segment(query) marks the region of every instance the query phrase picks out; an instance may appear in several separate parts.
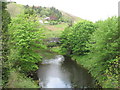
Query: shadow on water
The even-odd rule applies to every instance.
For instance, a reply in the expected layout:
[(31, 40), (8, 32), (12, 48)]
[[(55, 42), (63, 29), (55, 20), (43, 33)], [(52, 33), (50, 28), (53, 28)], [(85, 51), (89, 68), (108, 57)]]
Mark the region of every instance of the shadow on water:
[(76, 65), (78, 64), (74, 61), (73, 61), (69, 58), (65, 58), (61, 55), (56, 55), (55, 57), (51, 59), (47, 59), (43, 60), (42, 64), (41, 64), (39, 69), (38, 71), (39, 85), (43, 88), (91, 88), (95, 87), (94, 80), (88, 72), (88, 71), (81, 67), (82, 66)]

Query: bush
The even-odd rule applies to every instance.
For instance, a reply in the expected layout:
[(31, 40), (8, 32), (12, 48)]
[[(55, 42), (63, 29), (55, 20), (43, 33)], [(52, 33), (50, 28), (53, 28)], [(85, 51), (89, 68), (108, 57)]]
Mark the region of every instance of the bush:
[(58, 21), (50, 21), (50, 25), (57, 25), (58, 23)]

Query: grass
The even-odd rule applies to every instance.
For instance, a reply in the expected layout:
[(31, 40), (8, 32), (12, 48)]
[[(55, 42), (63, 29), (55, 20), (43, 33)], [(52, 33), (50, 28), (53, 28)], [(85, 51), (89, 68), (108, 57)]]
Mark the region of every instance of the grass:
[(46, 38), (53, 38), (58, 37), (59, 38), (63, 30), (67, 27), (67, 23), (61, 23), (63, 24), (51, 25), (44, 25), (45, 29), (45, 32), (44, 33)]
[(10, 74), (8, 82), (6, 88), (41, 88), (36, 84), (38, 83), (32, 80), (32, 79), (27, 77), (22, 74), (20, 74), (20, 73), (15, 71), (11, 71)]
[[(97, 56), (95, 56), (95, 58), (91, 60), (90, 57), (92, 56), (72, 56), (72, 59), (77, 61), (78, 64), (83, 66), (84, 68), (88, 69), (91, 74), (98, 82), (98, 84), (104, 88), (115, 88), (119, 87), (118, 82), (118, 81), (113, 74), (111, 77), (108, 73), (108, 76), (107, 73), (104, 72), (103, 71), (107, 70), (105, 68), (105, 66), (103, 66), (102, 61), (101, 63)], [(105, 74), (100, 73), (103, 72), (104, 73)]]
[(46, 38), (51, 38), (60, 37), (60, 36), (62, 32), (61, 30), (51, 31), (53, 30), (45, 30), (44, 34), (45, 32), (45, 35)]
[(67, 23), (60, 23), (62, 24), (52, 25), (45, 25), (46, 28), (53, 31), (60, 30), (64, 30), (66, 26), (67, 27), (68, 26)]
[(81, 19), (81, 18), (70, 14), (63, 11), (61, 11), (64, 16), (65, 17), (71, 19), (73, 20), (71, 21), (74, 21), (76, 23), (84, 19)]
[(23, 5), (18, 4), (14, 3), (11, 3), (7, 5), (7, 9), (10, 14), (12, 18), (17, 16), (18, 15), (22, 13), (24, 13), (24, 9)]
[(66, 23), (62, 23), (60, 24), (54, 25), (54, 27), (61, 28), (63, 30), (69, 25)]

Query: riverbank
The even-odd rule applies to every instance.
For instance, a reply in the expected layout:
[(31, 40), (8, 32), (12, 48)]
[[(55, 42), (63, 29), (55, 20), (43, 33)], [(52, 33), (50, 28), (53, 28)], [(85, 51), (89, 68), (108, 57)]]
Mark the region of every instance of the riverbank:
[[(92, 66), (94, 65), (91, 65), (95, 63), (91, 63), (94, 61), (90, 60), (89, 61), (89, 56), (71, 56), (72, 60), (74, 60), (78, 63), (77, 64), (81, 65), (86, 69), (87, 69), (92, 76), (96, 81), (96, 83), (99, 87), (100, 88), (116, 88), (117, 89), (119, 85), (117, 81), (114, 79), (112, 78), (115, 76), (111, 76), (110, 80), (109, 77), (105, 79), (102, 79), (108, 76), (106, 75), (108, 74), (105, 74), (101, 75), (100, 72), (103, 71), (104, 67), (102, 66), (104, 65), (98, 64), (96, 69), (96, 67), (93, 68)], [(96, 73), (96, 77), (95, 75)]]
[(28, 77), (23, 74), (18, 72), (14, 70), (11, 70), (9, 77), (8, 82), (4, 88), (40, 88), (40, 86), (38, 86), (38, 82), (34, 80), (33, 79), (33, 78)]
[[(87, 67), (89, 67), (88, 64), (87, 64), (81, 60), (82, 61), (79, 60), (81, 58), (78, 56), (74, 56), (68, 55), (64, 55), (65, 59), (66, 58), (72, 59), (71, 60), (76, 62), (79, 66), (87, 70), (87, 72), (91, 75), (94, 80), (95, 87), (93, 88), (101, 88), (103, 87), (99, 84), (101, 83), (98, 83), (99, 80), (98, 80), (94, 77), (90, 71), (91, 70)], [(79, 59), (78, 59), (78, 58), (79, 58)]]
[[(10, 73), (8, 79), (9, 77), (8, 82), (4, 87), (5, 88), (40, 88), (39, 84), (39, 80), (37, 76), (37, 70), (32, 72), (31, 73), (26, 75), (15, 70), (10, 70)], [(41, 57), (42, 55), (42, 58), (46, 59), (54, 57), (57, 53), (50, 50), (50, 48), (46, 48), (48, 49), (41, 49), (36, 51)], [(41, 63), (41, 61), (37, 63), (38, 67)]]

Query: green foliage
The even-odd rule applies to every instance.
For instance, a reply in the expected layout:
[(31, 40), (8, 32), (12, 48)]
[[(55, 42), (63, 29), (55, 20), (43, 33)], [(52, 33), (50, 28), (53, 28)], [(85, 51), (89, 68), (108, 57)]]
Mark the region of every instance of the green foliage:
[(24, 14), (34, 15), (35, 13), (35, 11), (33, 9), (29, 8), (28, 8), (24, 10)]
[(3, 61), (0, 62), (1, 65), (2, 63), (2, 70), (3, 68), (2, 73), (3, 85), (4, 87), (4, 85), (7, 81), (9, 72), (9, 68), (4, 66), (6, 65), (5, 64), (8, 59), (9, 49), (8, 41), (9, 39), (8, 28), (8, 24), (9, 24), (11, 20), (10, 15), (6, 9), (8, 7), (6, 5), (8, 4), (5, 2), (0, 1), (0, 7), (3, 7), (1, 9), (3, 10), (0, 10), (0, 14), (2, 19), (2, 23), (0, 23), (1, 24), (3, 25), (0, 25), (1, 32), (0, 30), (1, 35), (0, 38), (2, 37), (2, 41), (1, 39), (0, 42), (2, 45), (1, 49), (2, 48), (1, 52), (2, 50), (2, 57), (1, 57)]
[(55, 52), (59, 54), (62, 54), (59, 46), (51, 48), (51, 51)]
[(89, 40), (90, 43), (95, 42), (94, 44), (90, 44), (87, 46), (91, 47), (88, 49), (92, 52), (99, 53), (103, 52), (102, 53), (105, 57), (106, 55), (105, 60), (107, 60), (113, 58), (115, 58), (116, 54), (120, 53), (119, 52), (118, 46), (120, 38), (119, 37), (118, 32), (119, 34), (118, 27), (118, 22), (117, 24), (118, 19), (115, 17), (111, 17), (113, 18), (109, 18), (103, 22), (100, 23), (98, 28), (93, 34), (91, 37), (91, 40)]
[(61, 36), (62, 40), (61, 42), (63, 43), (62, 45), (62, 49), (64, 49), (64, 48), (70, 53), (76, 55), (83, 55), (87, 52), (89, 52), (84, 48), (86, 48), (86, 44), (88, 40), (91, 33), (95, 30), (95, 26), (92, 22), (88, 21), (84, 21), (86, 20), (79, 22), (79, 23), (74, 25), (74, 26), (66, 28), (64, 32), (63, 30), (63, 35)]
[(57, 46), (57, 43), (55, 42), (47, 42), (46, 45), (48, 47), (53, 47)]
[[(3, 43), (2, 42), (3, 46), (3, 58), (4, 56), (6, 60), (7, 59), (8, 51), (8, 47), (7, 42), (8, 44), (8, 37), (9, 39), (8, 35), (9, 37), (8, 32), (8, 23), (9, 25), (11, 18), (10, 20), (10, 15), (6, 9), (7, 7), (6, 8), (7, 3), (3, 2), (2, 3), (2, 32), (1, 30), (2, 35), (2, 39)], [(0, 1), (0, 3), (1, 3), (1, 2)]]
[(9, 64), (10, 64), (12, 68), (16, 68), (20, 69), (20, 71), (25, 73), (36, 70), (37, 69), (38, 69), (37, 63), (40, 62), (42, 57), (36, 52), (37, 49), (44, 48), (44, 46), (42, 40), (44, 37), (42, 33), (43, 33), (43, 31), (41, 27), (40, 27), (38, 22), (36, 21), (34, 16), (32, 16), (25, 14), (27, 15), (21, 15), (13, 19), (10, 25), (9, 25), (10, 41), (9, 43), (10, 47)]
[(93, 77), (97, 80), (98, 80), (98, 84), (99, 84), (104, 88), (117, 88), (119, 87), (118, 82), (119, 81), (118, 79), (119, 71), (118, 73), (119, 66), (118, 62), (120, 59), (120, 37), (119, 35), (120, 31), (118, 25), (118, 18), (116, 17), (111, 17), (104, 21), (99, 21), (95, 23), (95, 27), (92, 23), (89, 22), (79, 23), (74, 26), (65, 29), (65, 30), (62, 35), (62, 40), (61, 50), (66, 53), (70, 52), (69, 53), (72, 57), (75, 60), (80, 64), (81, 64), (86, 68), (87, 68)]
[[(109, 81), (111, 84), (112, 86), (112, 82), (116, 81), (114, 80), (118, 81), (118, 79), (116, 79), (116, 78), (118, 75), (116, 71), (118, 71), (118, 70), (115, 66), (118, 66), (117, 62), (116, 64), (117, 65), (113, 66), (114, 65), (114, 61), (118, 60), (115, 58), (118, 57), (119, 57), (120, 53), (120, 45), (119, 47), (120, 41), (120, 36), (117, 34), (120, 33), (120, 31), (118, 29), (118, 19), (117, 17), (113, 17), (111, 18), (106, 19), (108, 20), (98, 22), (97, 24), (98, 26), (97, 30), (91, 35), (91, 39), (89, 40), (89, 44), (87, 44), (88, 48), (89, 51), (90, 49), (89, 57), (90, 55), (90, 60), (92, 60), (94, 64), (91, 66), (91, 70), (90, 70), (92, 73), (95, 72), (97, 73), (93, 74), (94, 77), (99, 77), (100, 83), (100, 84), (104, 81), (108, 80), (108, 79), (110, 80), (108, 72), (112, 74), (111, 82)], [(116, 70), (115, 71), (115, 73), (113, 69), (112, 72), (108, 70), (108, 68), (112, 68), (111, 67)], [(114, 86), (114, 87), (118, 87), (116, 83)], [(102, 72), (99, 72), (99, 74), (98, 74), (98, 70)], [(97, 66), (100, 65), (100, 67)], [(107, 70), (107, 74), (106, 71), (106, 69)], [(105, 85), (103, 84), (102, 84), (103, 86)], [(93, 43), (94, 41), (94, 45)], [(109, 87), (111, 87), (110, 85)], [(114, 76), (115, 74), (115, 77)]]
[(111, 88), (118, 88), (119, 86), (119, 70), (120, 66), (118, 62), (120, 59), (120, 57), (116, 57), (116, 58), (110, 61), (108, 67), (105, 71), (106, 77), (107, 75), (107, 80), (105, 80), (105, 82), (103, 86), (103, 88), (107, 88), (109, 86)]
[(53, 17), (53, 15), (55, 20), (59, 20), (62, 16), (62, 13), (57, 9), (53, 7), (48, 8), (39, 6), (35, 6), (29, 7), (28, 5), (26, 6), (25, 7), (25, 13), (28, 12), (32, 13), (33, 12), (38, 15), (44, 18), (47, 17)]
[(16, 70), (11, 70), (10, 73), (9, 79), (6, 87), (4, 88), (39, 88), (39, 87), (35, 81), (34, 81), (30, 78), (26, 77), (25, 75), (15, 71)]
[(62, 13), (57, 9), (53, 7), (51, 7), (50, 10), (50, 16), (56, 16), (57, 20), (58, 20), (62, 17)]
[(55, 21), (51, 20), (50, 23), (50, 25), (57, 25), (58, 23), (58, 21)]
[(33, 13), (37, 15), (41, 18), (51, 17), (50, 18), (49, 22), (50, 20), (50, 25), (55, 25), (62, 22), (67, 23), (72, 23), (70, 22), (74, 20), (71, 19), (73, 19), (71, 15), (69, 18), (69, 15), (63, 15), (62, 12), (57, 9), (53, 7), (47, 8), (48, 7), (34, 6), (31, 7), (27, 5), (23, 7), (25, 8), (25, 13), (29, 14), (28, 13), (34, 14)]

